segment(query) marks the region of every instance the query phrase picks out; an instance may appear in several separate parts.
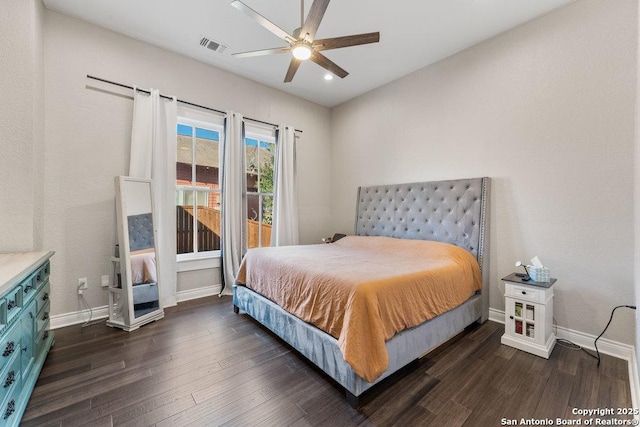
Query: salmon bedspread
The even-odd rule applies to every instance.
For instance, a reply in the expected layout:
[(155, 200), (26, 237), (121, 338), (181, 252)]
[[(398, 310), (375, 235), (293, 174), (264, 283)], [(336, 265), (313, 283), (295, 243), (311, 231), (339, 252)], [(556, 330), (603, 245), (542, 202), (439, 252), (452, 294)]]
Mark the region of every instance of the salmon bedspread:
[(274, 247), (250, 249), (241, 264), (235, 283), (244, 285), (276, 303), (288, 312), (328, 333), (337, 339), (345, 360), (360, 377), (371, 383), (387, 370), (388, 358), (385, 343), (400, 331), (416, 326), (462, 304), (483, 286), (478, 263), (471, 253), (462, 248), (441, 242), (366, 236), (349, 236), (331, 244)]
[(156, 264), (156, 256), (154, 247), (153, 248), (145, 249), (130, 252), (130, 254), (132, 285), (152, 283), (157, 283)]

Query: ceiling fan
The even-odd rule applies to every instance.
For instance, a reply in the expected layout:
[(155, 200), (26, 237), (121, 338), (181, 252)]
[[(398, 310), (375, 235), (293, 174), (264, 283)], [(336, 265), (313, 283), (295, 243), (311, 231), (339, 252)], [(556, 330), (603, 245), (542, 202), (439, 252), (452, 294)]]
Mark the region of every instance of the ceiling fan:
[(293, 56), (284, 79), (284, 83), (291, 82), (303, 60), (309, 59), (342, 79), (349, 73), (340, 67), (321, 53), (321, 51), (359, 45), (379, 42), (379, 32), (368, 33), (315, 40), (315, 35), (323, 17), (330, 0), (314, 0), (305, 21), (304, 18), (304, 0), (301, 0), (301, 27), (293, 31), (291, 35), (239, 0), (234, 0), (231, 5), (255, 20), (259, 24), (289, 44), (288, 46), (232, 54), (237, 57), (248, 57), (291, 52)]

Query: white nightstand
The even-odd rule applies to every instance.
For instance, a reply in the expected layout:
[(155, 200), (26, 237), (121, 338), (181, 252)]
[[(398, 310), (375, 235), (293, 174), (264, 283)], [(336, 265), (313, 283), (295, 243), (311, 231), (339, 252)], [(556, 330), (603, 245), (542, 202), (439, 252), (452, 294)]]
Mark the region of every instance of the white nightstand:
[(553, 290), (552, 285), (556, 282), (556, 278), (547, 283), (528, 281), (524, 281), (514, 273), (502, 279), (505, 284), (505, 332), (501, 339), (502, 344), (508, 345), (544, 358), (548, 359), (556, 342), (556, 338), (553, 329)]

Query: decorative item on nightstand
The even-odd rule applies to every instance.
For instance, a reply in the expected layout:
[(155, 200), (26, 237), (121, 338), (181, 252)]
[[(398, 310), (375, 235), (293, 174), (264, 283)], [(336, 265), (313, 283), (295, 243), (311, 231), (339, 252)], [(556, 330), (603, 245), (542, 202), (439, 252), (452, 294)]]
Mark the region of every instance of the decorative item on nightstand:
[(551, 281), (550, 272), (550, 268), (544, 267), (538, 256), (534, 256), (531, 260), (532, 264), (529, 268), (530, 270), (530, 276), (533, 281), (547, 283)]
[(501, 339), (501, 343), (548, 359), (556, 342), (556, 338), (553, 329), (553, 285), (557, 280), (550, 277), (548, 282), (534, 281), (532, 276), (528, 281), (517, 273), (513, 273), (501, 279), (505, 284), (505, 332)]

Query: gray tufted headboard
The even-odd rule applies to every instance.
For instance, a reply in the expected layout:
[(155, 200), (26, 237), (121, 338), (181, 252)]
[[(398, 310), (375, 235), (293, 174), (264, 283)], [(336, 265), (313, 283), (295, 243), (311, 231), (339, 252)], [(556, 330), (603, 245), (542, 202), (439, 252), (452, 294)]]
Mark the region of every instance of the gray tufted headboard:
[(478, 258), (483, 244), (483, 228), (486, 215), (486, 197), (488, 178), (467, 179), (364, 187), (358, 188), (358, 197), (356, 227), (356, 235), (371, 236), (383, 236), (410, 239), (435, 240), (458, 245), (468, 250)]
[(153, 222), (151, 213), (143, 214), (131, 215), (127, 217), (128, 221), (128, 230), (130, 250), (131, 251), (153, 248), (154, 246)]
[[(410, 239), (433, 240), (454, 244), (470, 251), (477, 259), (481, 269), (484, 285), (489, 283), (488, 247), (490, 178), (479, 178), (364, 187), (359, 187), (356, 214), (355, 234), (365, 236), (383, 236)], [(483, 292), (483, 320), (488, 317), (488, 285)]]

